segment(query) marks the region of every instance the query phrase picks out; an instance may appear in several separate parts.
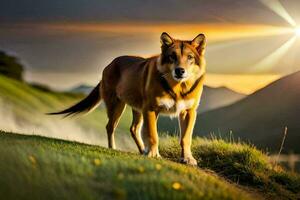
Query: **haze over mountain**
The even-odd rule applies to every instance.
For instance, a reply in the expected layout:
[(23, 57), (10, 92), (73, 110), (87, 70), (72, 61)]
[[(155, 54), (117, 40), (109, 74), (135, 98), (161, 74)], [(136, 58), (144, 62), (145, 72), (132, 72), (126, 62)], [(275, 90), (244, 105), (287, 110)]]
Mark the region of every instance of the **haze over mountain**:
[(271, 151), (278, 151), (283, 137), (284, 127), (286, 126), (288, 129), (287, 137), (285, 142), (283, 152), (300, 152), (300, 145), (299, 147), (300, 136), (300, 71), (278, 80), (238, 102), (232, 105), (204, 113), (198, 116), (195, 128), (195, 134), (206, 136), (213, 132), (217, 136), (227, 137), (231, 131), (235, 139), (240, 138), (245, 141), (249, 141), (262, 148), (267, 148)]

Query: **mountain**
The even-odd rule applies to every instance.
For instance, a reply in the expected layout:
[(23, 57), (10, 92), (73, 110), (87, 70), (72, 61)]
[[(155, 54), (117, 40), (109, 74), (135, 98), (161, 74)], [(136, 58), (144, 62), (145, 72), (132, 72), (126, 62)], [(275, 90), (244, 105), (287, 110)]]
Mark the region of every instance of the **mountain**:
[(240, 138), (245, 141), (249, 141), (259, 147), (264, 148), (272, 152), (278, 152), (282, 141), (284, 129), (285, 125), (288, 128), (287, 135), (284, 145), (283, 152), (300, 152), (299, 142), (300, 140), (300, 120), (299, 116), (300, 112), (300, 72), (297, 72), (276, 81), (238, 102), (234, 104), (198, 115), (195, 131), (196, 133), (202, 136), (206, 136), (212, 133), (217, 136), (227, 137), (230, 132), (232, 133), (234, 138)]
[(79, 85), (75, 87), (70, 89), (69, 92), (74, 93), (76, 93), (89, 94), (93, 88), (93, 87), (88, 85), (82, 84), (83, 85)]
[(238, 101), (245, 97), (246, 95), (233, 91), (225, 87), (223, 87), (213, 88), (208, 86), (204, 86), (203, 90), (203, 94), (201, 98), (201, 102), (199, 108), (198, 113), (202, 113), (207, 111), (210, 110), (229, 105)]

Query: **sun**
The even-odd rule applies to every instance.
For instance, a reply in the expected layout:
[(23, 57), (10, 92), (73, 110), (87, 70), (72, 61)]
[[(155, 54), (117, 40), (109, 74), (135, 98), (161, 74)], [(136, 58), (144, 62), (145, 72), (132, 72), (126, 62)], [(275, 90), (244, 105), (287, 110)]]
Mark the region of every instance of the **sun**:
[(294, 29), (296, 35), (300, 37), (300, 27), (298, 27)]

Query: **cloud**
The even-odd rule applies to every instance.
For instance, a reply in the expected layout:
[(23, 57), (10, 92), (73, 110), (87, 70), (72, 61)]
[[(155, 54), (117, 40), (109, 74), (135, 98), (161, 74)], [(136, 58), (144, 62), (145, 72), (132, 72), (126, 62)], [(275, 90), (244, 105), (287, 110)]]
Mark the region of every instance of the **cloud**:
[(259, 1), (239, 0), (201, 0), (203, 1), (195, 0), (186, 1), (172, 0), (166, 0), (162, 1), (156, 0), (151, 1), (129, 0), (112, 0), (108, 1), (102, 0), (91, 0), (87, 1), (81, 0), (69, 0), (59, 1), (61, 0), (26, 1), (10, 0), (1, 2), (0, 13), (1, 22), (40, 21), (44, 22), (51, 21), (61, 21), (100, 22), (126, 22), (130, 21), (167, 22), (203, 22), (252, 23), (264, 23), (282, 25), (287, 23), (284, 20), (263, 6)]

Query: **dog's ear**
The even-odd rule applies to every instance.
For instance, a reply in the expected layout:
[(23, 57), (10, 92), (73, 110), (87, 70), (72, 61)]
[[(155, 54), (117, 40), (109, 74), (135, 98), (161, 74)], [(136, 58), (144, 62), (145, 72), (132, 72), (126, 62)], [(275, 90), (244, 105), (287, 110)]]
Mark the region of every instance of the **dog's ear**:
[(164, 46), (170, 46), (172, 45), (174, 41), (173, 41), (172, 37), (165, 32), (163, 32), (160, 37), (160, 41), (163, 47)]
[(204, 55), (206, 44), (206, 39), (205, 35), (201, 33), (202, 34), (197, 35), (191, 42), (191, 45), (195, 47), (199, 54), (200, 55)]

